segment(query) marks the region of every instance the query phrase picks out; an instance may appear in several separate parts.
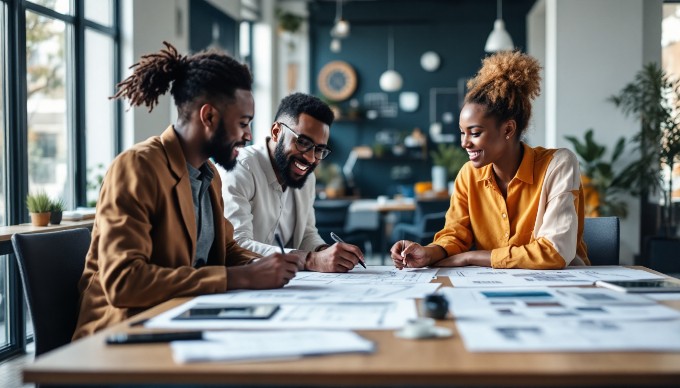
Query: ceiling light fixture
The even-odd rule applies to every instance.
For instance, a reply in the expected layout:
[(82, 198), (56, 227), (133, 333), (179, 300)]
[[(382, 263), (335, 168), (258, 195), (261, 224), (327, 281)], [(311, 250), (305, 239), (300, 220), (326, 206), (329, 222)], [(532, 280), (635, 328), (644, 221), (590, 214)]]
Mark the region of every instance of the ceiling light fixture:
[(336, 0), (336, 14), (335, 23), (331, 31), (331, 36), (334, 38), (345, 38), (349, 36), (350, 32), (350, 26), (349, 22), (342, 17), (342, 0)]
[(501, 51), (508, 51), (514, 49), (514, 45), (512, 39), (507, 31), (506, 31), (504, 22), (502, 18), (502, 0), (497, 0), (497, 18), (494, 23), (494, 28), (487, 39), (485, 47), (485, 51), (491, 53)]
[(388, 92), (392, 92), (400, 90), (402, 86), (403, 81), (401, 76), (398, 72), (394, 70), (394, 45), (393, 30), (391, 26), (388, 39), (388, 70), (384, 72), (381, 76), (379, 81), (380, 87), (383, 91)]

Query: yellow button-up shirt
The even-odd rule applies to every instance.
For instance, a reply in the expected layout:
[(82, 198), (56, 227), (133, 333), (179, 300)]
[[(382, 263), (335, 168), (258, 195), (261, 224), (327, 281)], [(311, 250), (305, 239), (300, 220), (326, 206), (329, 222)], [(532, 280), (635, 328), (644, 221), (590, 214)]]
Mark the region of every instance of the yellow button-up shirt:
[(507, 188), (507, 198), (503, 197), (495, 180), (491, 164), (476, 170), (469, 161), (461, 170), (455, 182), (455, 188), (447, 214), (445, 228), (437, 233), (433, 243), (444, 248), (449, 256), (470, 250), (473, 246), (478, 250), (490, 250), (492, 268), (559, 269), (569, 265), (590, 265), (585, 244), (582, 239), (584, 219), (583, 191), (581, 186), (578, 161), (573, 153), (566, 149), (547, 149), (540, 147), (534, 148), (522, 143), (524, 154), (519, 169)]

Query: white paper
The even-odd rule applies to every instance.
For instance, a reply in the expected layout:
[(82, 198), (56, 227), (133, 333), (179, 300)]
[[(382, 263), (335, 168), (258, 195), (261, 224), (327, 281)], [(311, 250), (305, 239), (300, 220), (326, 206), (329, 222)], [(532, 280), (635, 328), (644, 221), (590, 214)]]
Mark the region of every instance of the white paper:
[(451, 314), (458, 320), (495, 320), (500, 319), (522, 321), (542, 319), (555, 321), (567, 319), (626, 320), (655, 320), (680, 318), (680, 311), (658, 304), (651, 300), (642, 296), (622, 293), (603, 288), (544, 288), (506, 288), (470, 289), (444, 288), (440, 291), (448, 300)]
[(158, 315), (147, 322), (144, 326), (150, 328), (207, 330), (232, 329), (335, 329), (358, 330), (390, 330), (400, 328), (409, 320), (418, 317), (414, 300), (402, 300), (390, 302), (335, 303), (281, 304), (279, 310), (271, 318), (262, 320), (254, 319), (209, 319), (174, 320), (172, 319), (197, 304), (197, 298)]
[(664, 277), (646, 271), (618, 266), (581, 266), (579, 267), (570, 267), (560, 270), (497, 269), (485, 267), (467, 267), (445, 268), (439, 269), (438, 276), (448, 276), (455, 288), (466, 287), (505, 287), (548, 286), (569, 286), (592, 285), (598, 280), (628, 280), (659, 279)]
[(182, 363), (204, 361), (266, 360), (278, 359), (297, 358), (305, 356), (355, 352), (369, 353), (374, 351), (374, 343), (350, 331), (323, 331), (301, 330), (299, 331), (234, 331), (204, 332), (204, 341), (175, 341), (170, 344), (173, 352), (173, 357), (176, 362)]
[(663, 301), (664, 300), (680, 300), (680, 293), (643, 293), (645, 294), (641, 294), (650, 299)]
[(666, 351), (673, 352), (680, 351), (680, 321), (626, 321), (620, 322), (589, 320), (569, 320), (553, 321), (539, 320), (524, 322), (501, 320), (503, 321), (457, 321), (456, 325), (467, 350), (473, 352), (542, 352), (547, 351), (572, 352), (637, 351)]
[(294, 285), (304, 282), (314, 282), (324, 284), (405, 284), (428, 283), (437, 276), (438, 268), (397, 269), (393, 266), (369, 266), (365, 269), (357, 265), (355, 268), (347, 273), (326, 273), (302, 271), (297, 273), (289, 284)]
[(225, 293), (200, 296), (196, 298), (197, 303), (210, 304), (223, 304), (236, 303), (251, 304), (262, 303), (287, 304), (294, 303), (341, 302), (388, 301), (407, 299), (422, 298), (426, 295), (435, 292), (441, 284), (435, 283), (397, 284), (378, 284), (374, 285), (364, 284), (326, 284), (313, 282), (299, 281), (280, 289), (266, 290), (236, 290)]

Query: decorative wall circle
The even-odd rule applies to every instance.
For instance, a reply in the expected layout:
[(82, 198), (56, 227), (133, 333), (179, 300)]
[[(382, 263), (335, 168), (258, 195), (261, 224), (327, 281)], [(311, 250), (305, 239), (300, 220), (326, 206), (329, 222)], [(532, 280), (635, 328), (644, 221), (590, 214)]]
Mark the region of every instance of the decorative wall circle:
[(318, 76), (317, 83), (320, 92), (327, 98), (334, 101), (342, 101), (347, 99), (355, 92), (357, 85), (357, 78), (355, 70), (349, 63), (342, 61), (332, 61), (323, 66)]

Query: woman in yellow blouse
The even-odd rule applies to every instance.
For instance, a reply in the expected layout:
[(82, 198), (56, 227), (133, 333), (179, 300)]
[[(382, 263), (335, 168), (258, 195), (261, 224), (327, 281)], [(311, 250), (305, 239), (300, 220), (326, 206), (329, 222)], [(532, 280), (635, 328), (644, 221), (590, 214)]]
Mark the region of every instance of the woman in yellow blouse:
[(397, 268), (432, 266), (451, 267), (473, 265), (501, 268), (558, 269), (571, 265), (590, 265), (582, 238), (584, 218), (583, 194), (578, 163), (574, 154), (568, 150), (531, 147), (521, 141), (531, 116), (531, 102), (540, 92), (540, 65), (534, 57), (518, 52), (504, 52), (487, 57), (477, 75), (468, 82), (468, 90), (459, 120), (462, 147), (468, 152), (470, 160), (461, 170), (455, 182), (455, 188), (446, 217), (445, 227), (435, 235), (434, 242), (426, 247), (403, 239), (391, 247), (391, 256)]

